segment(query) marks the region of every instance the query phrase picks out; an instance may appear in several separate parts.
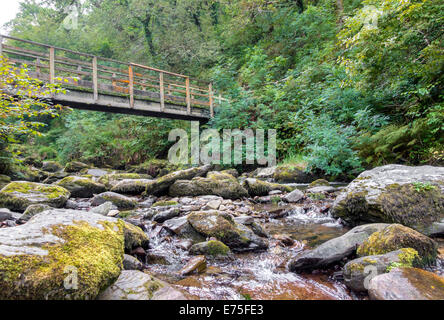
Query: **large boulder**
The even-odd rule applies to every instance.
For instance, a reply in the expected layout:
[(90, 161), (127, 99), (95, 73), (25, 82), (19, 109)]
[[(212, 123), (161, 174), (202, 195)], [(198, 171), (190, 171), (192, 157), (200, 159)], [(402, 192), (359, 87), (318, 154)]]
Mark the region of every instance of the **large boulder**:
[(187, 216), (175, 218), (167, 220), (163, 223), (163, 227), (179, 237), (192, 240), (194, 242), (200, 242), (205, 241), (205, 237), (203, 236), (194, 229), (188, 221)]
[(225, 173), (209, 173), (206, 178), (200, 177), (193, 178), (192, 180), (177, 180), (169, 189), (169, 195), (173, 197), (193, 196), (210, 195), (216, 195), (228, 199), (236, 199), (249, 196), (247, 190), (240, 185), (236, 178), (229, 174)]
[(357, 247), (361, 244), (373, 233), (381, 230), (388, 225), (384, 224), (370, 224), (356, 227), (339, 237), (330, 240), (320, 245), (312, 250), (302, 252), (302, 253), (289, 261), (288, 266), (289, 270), (297, 272), (311, 270), (319, 268), (324, 268), (339, 262), (345, 258), (355, 253)]
[(172, 185), (178, 180), (189, 180), (195, 177), (203, 176), (207, 174), (211, 167), (211, 165), (207, 165), (198, 167), (177, 171), (173, 172), (161, 177), (154, 180), (149, 184), (147, 186), (146, 190), (146, 194), (151, 195), (151, 194), (156, 195), (161, 195), (167, 193), (168, 189)]
[(78, 161), (73, 161), (66, 164), (65, 167), (64, 171), (67, 172), (71, 173), (80, 172), (81, 170), (90, 167), (86, 164)]
[(98, 182), (104, 184), (107, 188), (111, 188), (121, 181), (126, 180), (133, 180), (148, 179), (152, 179), (151, 175), (132, 173), (109, 173), (111, 174), (106, 174), (100, 177), (99, 176)]
[(120, 275), (116, 282), (104, 291), (98, 298), (100, 300), (186, 300), (186, 297), (179, 291), (173, 288), (165, 282), (155, 278), (152, 276), (143, 272), (134, 270), (124, 270)]
[(375, 276), (389, 272), (393, 267), (415, 267), (421, 265), (421, 259), (419, 256), (417, 251), (411, 248), (405, 248), (398, 250), (389, 252), (384, 254), (367, 256), (355, 259), (349, 262), (344, 266), (343, 271), (344, 283), (352, 290), (360, 292), (367, 291), (369, 282)]
[(306, 166), (303, 164), (295, 164), (297, 165), (289, 164), (282, 164), (277, 167), (274, 172), (273, 177), (276, 182), (283, 183), (308, 183), (312, 181), (313, 177), (309, 174), (305, 172)]
[(19, 220), (22, 222), (25, 222), (29, 220), (34, 216), (37, 214), (50, 209), (54, 209), (53, 208), (45, 204), (35, 204), (28, 206), (24, 212), (21, 216)]
[(362, 173), (345, 188), (335, 201), (331, 211), (333, 215), (352, 225), (375, 222), (399, 223), (410, 227), (426, 235), (439, 234), (444, 234), (444, 167), (423, 166), (415, 167), (400, 165), (386, 165)]
[(266, 249), (268, 246), (264, 240), (256, 235), (253, 231), (246, 226), (238, 223), (228, 214), (214, 210), (210, 210), (208, 211), (194, 212), (188, 215), (188, 221), (197, 232), (207, 237), (213, 237), (221, 241), (233, 250), (239, 252), (261, 250)]
[(433, 273), (420, 269), (414, 268), (395, 268), (389, 272), (372, 278), (369, 284), (368, 292), (371, 299), (376, 300), (444, 300), (444, 278), (441, 277)]
[(70, 196), (70, 192), (61, 186), (49, 185), (38, 183), (22, 181), (18, 181), (14, 182), (11, 182), (0, 191), (0, 207), (5, 207), (15, 211), (23, 212), (30, 204), (46, 204), (52, 207), (58, 208), (63, 206)]
[(125, 252), (129, 252), (133, 249), (140, 247), (147, 249), (149, 246), (149, 238), (147, 234), (139, 227), (127, 222), (125, 222), (124, 227), (124, 236)]
[(431, 264), (435, 262), (438, 250), (438, 244), (434, 241), (426, 236), (410, 228), (397, 224), (392, 224), (379, 231), (374, 233), (359, 246), (356, 253), (360, 256), (377, 255), (386, 253), (403, 248), (412, 248), (417, 251), (424, 265)]
[(57, 172), (62, 170), (64, 168), (58, 162), (54, 161), (45, 161), (44, 163), (43, 161), (42, 168), (40, 168), (44, 171), (49, 172)]
[(124, 251), (124, 238), (123, 221), (80, 211), (56, 209), (43, 212), (33, 217), (30, 221), (23, 225), (11, 228), (0, 229), (0, 299), (93, 299), (119, 276), (122, 264)]
[(253, 197), (256, 196), (263, 196), (268, 195), (270, 191), (277, 190), (279, 190), (283, 192), (290, 192), (294, 189), (292, 187), (285, 185), (263, 181), (258, 179), (251, 178), (247, 178), (242, 182), (242, 186), (248, 191), (249, 195)]
[(207, 241), (195, 244), (190, 248), (189, 253), (193, 255), (216, 256), (224, 256), (230, 253), (230, 248), (220, 241), (216, 240), (210, 240), (208, 241)]
[(68, 176), (57, 182), (55, 184), (64, 188), (70, 191), (71, 197), (80, 198), (87, 198), (92, 197), (97, 194), (107, 191), (104, 185), (94, 181), (88, 178), (75, 176)]
[(137, 195), (141, 194), (145, 191), (147, 187), (154, 180), (150, 179), (125, 179), (115, 183), (111, 189), (112, 192), (120, 193), (124, 194)]
[(129, 209), (133, 209), (137, 205), (137, 201), (132, 198), (113, 192), (106, 192), (95, 195), (91, 203), (93, 206), (97, 206), (102, 204), (106, 202), (112, 202), (119, 209), (124, 210)]

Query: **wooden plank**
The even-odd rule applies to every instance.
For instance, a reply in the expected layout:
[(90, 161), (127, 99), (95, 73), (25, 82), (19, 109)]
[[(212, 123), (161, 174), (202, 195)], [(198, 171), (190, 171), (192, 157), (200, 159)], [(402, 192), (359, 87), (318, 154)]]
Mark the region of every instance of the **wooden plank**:
[(97, 63), (97, 58), (95, 55), (92, 60), (93, 70), (93, 85), (94, 101), (97, 101), (98, 99), (98, 80)]
[(209, 86), (209, 99), (210, 113), (210, 117), (213, 118), (214, 116), (214, 111), (213, 98), (212, 83), (210, 83)]
[(164, 112), (165, 108), (165, 104), (164, 87), (164, 76), (163, 72), (160, 72), (159, 75), (159, 79), (160, 93), (160, 97), (161, 111)]
[(128, 69), (129, 79), (129, 85), (130, 103), (130, 108), (134, 108), (134, 85), (133, 81), (134, 81), (133, 69), (132, 65), (129, 65)]
[(188, 76), (186, 79), (186, 98), (187, 110), (187, 114), (191, 114), (191, 105), (190, 88), (190, 80)]
[(50, 47), (50, 59), (49, 63), (50, 67), (50, 83), (53, 84), (54, 84), (55, 74), (55, 49), (54, 47)]

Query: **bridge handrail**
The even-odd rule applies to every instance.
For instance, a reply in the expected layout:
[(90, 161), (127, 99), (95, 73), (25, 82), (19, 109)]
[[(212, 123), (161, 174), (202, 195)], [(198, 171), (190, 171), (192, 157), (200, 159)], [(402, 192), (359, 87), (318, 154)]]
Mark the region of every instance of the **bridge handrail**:
[[(129, 95), (130, 107), (133, 108), (136, 94), (154, 96), (160, 100), (161, 112), (165, 110), (165, 100), (169, 100), (186, 104), (187, 114), (191, 114), (191, 106), (209, 107), (210, 117), (214, 117), (214, 108), (223, 101), (228, 101), (220, 95), (216, 95), (211, 82), (190, 78), (189, 76), (131, 62), (125, 62), (76, 51), (0, 34), (0, 55), (8, 54), (9, 61), (18, 64), (26, 64), (32, 67), (38, 79), (52, 83), (57, 83), (56, 72), (60, 72), (60, 77), (68, 80), (69, 84), (81, 88), (92, 90), (95, 100), (99, 99), (100, 90), (105, 90)], [(20, 43), (15, 46), (5, 43), (4, 38)], [(207, 87), (202, 87), (198, 83), (206, 83)], [(48, 69), (48, 74), (42, 71)], [(104, 66), (103, 62), (109, 64)]]

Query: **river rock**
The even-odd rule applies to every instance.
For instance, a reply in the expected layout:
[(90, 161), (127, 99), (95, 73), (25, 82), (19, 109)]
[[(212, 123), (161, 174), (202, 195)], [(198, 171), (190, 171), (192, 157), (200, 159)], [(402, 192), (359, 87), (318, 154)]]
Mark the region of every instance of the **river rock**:
[(94, 168), (90, 168), (92, 169), (82, 170), (82, 173), (93, 176), (94, 177), (101, 177), (109, 173), (108, 172), (108, 171), (104, 169)]
[(162, 223), (168, 220), (176, 217), (179, 216), (180, 212), (179, 208), (169, 208), (169, 209), (161, 211), (154, 215), (153, 220), (159, 223)]
[(63, 187), (23, 181), (17, 181), (15, 182), (11, 182), (0, 191), (0, 207), (5, 207), (15, 211), (23, 212), (30, 204), (46, 204), (53, 207), (62, 207), (66, 202), (70, 196), (70, 192)]
[(170, 186), (172, 186), (176, 181), (181, 180), (189, 180), (195, 177), (205, 176), (211, 168), (211, 165), (206, 165), (204, 166), (198, 167), (177, 171), (167, 174), (161, 177), (154, 180), (149, 184), (147, 185), (146, 192), (147, 195), (161, 195), (167, 193)]
[(313, 177), (309, 174), (304, 171), (305, 167), (304, 165), (282, 164), (277, 167), (275, 171), (273, 176), (274, 180), (280, 183), (308, 183), (312, 181)]
[[(52, 209), (38, 214), (25, 224), (17, 227), (0, 229), (0, 264), (2, 271), (0, 275), (0, 299), (37, 299), (41, 300), (54, 299), (94, 299), (102, 289), (104, 289), (119, 276), (123, 259), (124, 237), (122, 221), (98, 215), (80, 211), (60, 209)], [(65, 289), (65, 281), (69, 275), (75, 276), (77, 272), (77, 290)]]
[(65, 167), (64, 171), (67, 172), (71, 173), (80, 172), (81, 170), (90, 167), (86, 164), (78, 161), (73, 161), (66, 164)]
[(387, 273), (376, 276), (370, 281), (368, 291), (370, 299), (377, 300), (444, 300), (444, 279), (433, 273), (421, 269), (413, 268), (396, 268)]
[(39, 181), (41, 181), (45, 184), (52, 184), (66, 177), (70, 176), (70, 174), (66, 172), (60, 171), (59, 172), (51, 173), (50, 173), (45, 177), (43, 179), (39, 179)]
[(200, 177), (193, 178), (192, 180), (178, 180), (169, 188), (169, 195), (173, 197), (193, 196), (210, 195), (218, 196), (229, 199), (236, 199), (249, 196), (247, 190), (240, 185), (236, 178), (226, 173), (209, 173), (206, 178)]
[(343, 271), (344, 282), (346, 286), (355, 291), (367, 291), (369, 282), (373, 277), (390, 271), (391, 268), (400, 266), (407, 267), (412, 267), (419, 266), (421, 258), (419, 256), (417, 251), (411, 248), (404, 248), (399, 250), (393, 251), (380, 255), (375, 255), (367, 256), (355, 259), (349, 262), (344, 266)]
[(47, 205), (43, 204), (35, 204), (28, 206), (21, 217), (20, 216), (20, 221), (23, 222), (29, 221), (32, 217), (41, 212), (48, 210), (53, 209), (53, 208)]
[(11, 182), (11, 178), (8, 176), (0, 174), (0, 189), (1, 189)]
[(136, 258), (130, 255), (126, 254), (124, 254), (123, 265), (124, 270), (142, 270), (143, 268), (143, 264)]
[(316, 187), (312, 187), (305, 190), (306, 193), (310, 194), (324, 193), (324, 194), (328, 193), (332, 193), (338, 191), (338, 188), (337, 188), (330, 186), (314, 186)]
[(249, 195), (253, 197), (256, 196), (263, 196), (268, 195), (271, 191), (275, 190), (279, 190), (285, 192), (290, 192), (294, 189), (293, 188), (289, 186), (280, 184), (267, 182), (252, 178), (247, 178), (242, 182), (242, 186), (248, 191)]
[(109, 201), (91, 209), (90, 212), (106, 216), (111, 210), (115, 210), (117, 207), (111, 202)]
[(221, 241), (233, 250), (238, 252), (249, 251), (262, 250), (268, 247), (267, 243), (263, 239), (259, 237), (250, 229), (242, 224), (236, 223), (232, 217), (228, 214), (213, 210), (215, 211), (204, 211), (191, 213), (188, 217), (188, 221), (195, 230), (206, 237), (213, 237)]
[(147, 234), (139, 227), (132, 224), (128, 222), (124, 222), (124, 239), (125, 251), (128, 252), (136, 248), (140, 248), (147, 249), (149, 246), (149, 238)]
[(380, 223), (382, 224), (369, 224), (356, 227), (339, 237), (330, 240), (320, 245), (313, 250), (305, 251), (296, 257), (290, 260), (288, 266), (289, 270), (294, 272), (327, 267), (334, 263), (336, 263), (353, 254), (358, 246), (364, 242), (370, 235), (377, 231), (380, 231), (388, 225)]
[(82, 198), (89, 198), (94, 196), (94, 194), (98, 194), (107, 191), (104, 185), (94, 181), (88, 178), (75, 176), (70, 176), (64, 178), (54, 184), (65, 188), (70, 191), (71, 197)]
[(204, 237), (195, 230), (188, 221), (187, 216), (177, 218), (169, 219), (163, 223), (163, 227), (175, 234), (183, 238), (192, 240), (194, 242), (200, 242), (205, 241), (205, 237)]
[(426, 236), (410, 228), (397, 224), (392, 224), (379, 231), (374, 233), (359, 246), (356, 253), (361, 256), (384, 254), (385, 253), (403, 248), (412, 248), (416, 250), (421, 258), (424, 265), (431, 264), (435, 262), (438, 250), (438, 244), (434, 241)]
[(304, 193), (301, 191), (297, 189), (296, 189), (285, 195), (283, 199), (288, 202), (291, 203), (295, 203), (299, 201), (304, 197)]
[(346, 187), (340, 195), (336, 198), (331, 211), (335, 217), (339, 217), (351, 225), (374, 222), (400, 223), (427, 235), (444, 234), (444, 167), (423, 166), (413, 167), (393, 164), (375, 168), (362, 173)]
[(193, 255), (216, 256), (225, 256), (230, 253), (230, 248), (220, 241), (216, 240), (210, 240), (192, 245), (189, 251), (189, 253)]
[(273, 167), (262, 168), (258, 168), (255, 173), (255, 177), (261, 179), (265, 179), (272, 178), (275, 173), (276, 169), (276, 166), (271, 166)]
[(193, 273), (201, 273), (205, 271), (207, 267), (207, 262), (205, 256), (201, 255), (194, 257), (179, 271), (180, 275), (184, 276), (189, 275)]
[(57, 172), (62, 170), (63, 168), (58, 162), (52, 161), (44, 161), (42, 165), (42, 170), (48, 172)]
[(148, 179), (126, 179), (118, 182), (110, 189), (112, 190), (110, 191), (124, 194), (137, 195), (141, 194), (145, 191), (147, 187), (154, 180)]
[(109, 201), (113, 203), (118, 209), (123, 210), (134, 209), (137, 204), (136, 200), (132, 198), (113, 192), (105, 192), (97, 195), (93, 198), (91, 203), (93, 206), (97, 206)]
[(11, 219), (12, 218), (12, 214), (10, 210), (6, 208), (0, 208), (0, 222)]
[(123, 270), (116, 282), (106, 289), (98, 298), (100, 300), (186, 300), (185, 296), (179, 291), (173, 288), (165, 282), (162, 281), (140, 271), (132, 270)]

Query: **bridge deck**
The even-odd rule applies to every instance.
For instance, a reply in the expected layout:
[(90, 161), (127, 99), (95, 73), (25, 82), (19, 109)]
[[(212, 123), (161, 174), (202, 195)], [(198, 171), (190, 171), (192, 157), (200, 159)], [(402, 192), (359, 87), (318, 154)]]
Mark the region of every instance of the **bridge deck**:
[(0, 55), (6, 56), (10, 62), (20, 66), (26, 65), (30, 76), (51, 83), (59, 83), (68, 90), (65, 94), (57, 94), (52, 98), (53, 102), (79, 109), (150, 116), (175, 119), (207, 121), (214, 115), (214, 108), (220, 105), (225, 99), (220, 96), (216, 96), (210, 83), (194, 79), (187, 76), (150, 67), (134, 63), (128, 63), (56, 47), (8, 36), (0, 36)]

